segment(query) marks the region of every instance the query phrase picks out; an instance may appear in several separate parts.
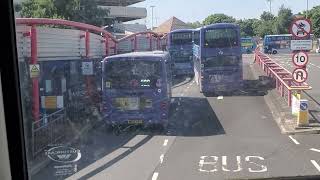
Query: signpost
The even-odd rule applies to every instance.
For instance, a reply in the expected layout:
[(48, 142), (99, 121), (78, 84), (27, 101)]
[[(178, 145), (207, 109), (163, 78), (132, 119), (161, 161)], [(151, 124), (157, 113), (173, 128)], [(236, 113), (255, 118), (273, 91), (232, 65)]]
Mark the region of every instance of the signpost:
[(31, 79), (32, 78), (36, 78), (40, 76), (40, 68), (39, 64), (31, 64), (30, 66), (29, 64), (30, 74)]
[(308, 77), (308, 74), (306, 70), (302, 68), (296, 68), (293, 72), (292, 74), (293, 78), (294, 81), (298, 83), (302, 83), (306, 81)]
[(93, 62), (89, 61), (85, 62), (82, 62), (82, 74), (85, 75), (93, 75)]
[(309, 19), (301, 18), (297, 18), (299, 19), (295, 19), (291, 25), (290, 31), (293, 36), (299, 39), (307, 38), (311, 33), (311, 21)]
[(300, 102), (300, 112), (298, 114), (298, 126), (307, 126), (309, 124), (308, 117), (308, 109), (309, 103), (308, 105), (308, 100), (304, 99), (301, 99)]
[(298, 50), (312, 50), (312, 40), (291, 40), (291, 44), (290, 46), (291, 50), (295, 51)]
[(292, 57), (292, 61), (295, 66), (299, 67), (303, 67), (307, 65), (308, 61), (308, 54), (305, 52), (301, 51), (301, 52), (294, 53)]
[[(291, 50), (294, 52), (292, 56), (292, 61), (296, 68), (292, 73), (293, 81), (299, 84), (306, 82), (308, 78), (308, 73), (306, 69), (309, 59), (309, 57), (306, 51), (311, 50), (312, 48), (312, 40), (310, 40), (310, 35), (312, 30), (311, 23), (309, 19), (301, 18), (296, 18), (292, 23), (289, 29), (293, 37), (291, 41)], [(294, 104), (292, 107), (292, 113), (297, 115), (297, 126), (305, 126), (309, 124), (308, 119), (308, 100), (301, 100), (301, 92), (298, 92), (297, 95), (293, 95)]]

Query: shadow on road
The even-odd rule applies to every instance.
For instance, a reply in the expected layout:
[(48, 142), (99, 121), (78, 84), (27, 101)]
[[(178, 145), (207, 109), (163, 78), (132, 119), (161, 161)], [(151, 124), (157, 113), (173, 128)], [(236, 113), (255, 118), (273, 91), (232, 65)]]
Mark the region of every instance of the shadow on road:
[(309, 114), (310, 114), (312, 118), (310, 119), (310, 123), (320, 123), (320, 111), (318, 110), (309, 110)]
[(181, 97), (175, 97), (172, 105), (171, 112), (170, 121), (169, 126), (167, 130), (167, 135), (180, 136), (209, 136), (214, 135), (225, 134), (225, 131), (215, 113), (206, 98)]
[[(118, 156), (113, 157), (110, 161), (107, 162), (102, 166), (95, 169), (83, 177), (86, 179), (92, 175), (110, 166), (119, 161), (147, 142), (153, 137), (151, 136), (146, 136), (130, 148), (126, 147), (127, 143), (139, 134), (139, 129), (132, 129), (123, 133), (119, 135), (115, 135), (112, 133), (107, 133), (104, 122), (101, 122), (95, 126), (87, 132), (83, 132), (78, 140), (68, 146), (75, 148), (80, 150), (81, 154), (81, 159), (75, 163), (77, 166), (76, 168), (78, 172), (91, 165), (96, 163), (105, 157), (118, 150), (123, 148), (130, 149), (130, 151), (127, 151)], [(49, 164), (32, 177), (32, 179), (37, 179), (41, 180), (45, 179), (48, 180), (65, 179), (70, 175), (62, 175), (56, 176), (57, 169), (55, 167), (62, 165), (66, 163), (62, 163), (51, 161)]]
[(184, 76), (180, 75), (182, 76), (177, 76), (173, 77), (173, 88), (176, 88), (184, 85), (190, 83), (193, 79), (193, 77), (189, 76)]
[(239, 87), (237, 90), (231, 91), (222, 91), (218, 93), (205, 93), (204, 95), (207, 97), (226, 96), (263, 96), (269, 93), (267, 92), (269, 91), (276, 88), (276, 83), (274, 79), (270, 77), (266, 76), (259, 76), (259, 79), (257, 80), (243, 80), (242, 83), (239, 83)]
[[(167, 136), (185, 136), (189, 137), (194, 136), (208, 136), (224, 134), (226, 133), (215, 113), (206, 98), (173, 97), (173, 104), (172, 102), (168, 128), (163, 131), (156, 129), (148, 129), (134, 128), (122, 133), (118, 136), (114, 135), (111, 133), (106, 133), (105, 129), (102, 124), (93, 129), (74, 146), (80, 149), (82, 154), (82, 157), (78, 164), (78, 170), (81, 170), (93, 164), (97, 164), (97, 161), (111, 155), (114, 151), (124, 149), (130, 149), (106, 162), (83, 175), (80, 179), (87, 179), (99, 173), (118, 162), (132, 153), (137, 149), (147, 143), (152, 137), (160, 135)], [(133, 146), (126, 145), (139, 136), (143, 136), (143, 138), (137, 140)]]

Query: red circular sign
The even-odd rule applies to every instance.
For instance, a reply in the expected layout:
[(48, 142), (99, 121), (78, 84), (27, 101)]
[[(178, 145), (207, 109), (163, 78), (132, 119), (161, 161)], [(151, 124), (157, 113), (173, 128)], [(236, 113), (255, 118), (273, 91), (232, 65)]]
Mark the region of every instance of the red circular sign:
[(311, 22), (309, 19), (301, 18), (296, 18), (292, 23), (289, 30), (290, 30), (290, 33), (295, 37), (299, 39), (304, 38), (311, 34), (312, 31)]
[(308, 78), (308, 74), (306, 70), (307, 69), (297, 68), (293, 71), (292, 76), (293, 76), (293, 80), (298, 83), (302, 83), (306, 81)]
[(294, 53), (292, 56), (292, 61), (295, 66), (299, 67), (303, 67), (307, 65), (308, 63), (309, 57), (307, 53), (303, 51), (301, 51)]

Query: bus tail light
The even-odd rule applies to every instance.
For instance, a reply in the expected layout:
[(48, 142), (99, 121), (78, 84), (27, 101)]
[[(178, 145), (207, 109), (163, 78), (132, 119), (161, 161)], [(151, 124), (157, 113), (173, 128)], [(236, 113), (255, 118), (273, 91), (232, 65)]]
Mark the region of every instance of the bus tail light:
[(161, 79), (157, 79), (156, 86), (158, 88), (160, 88), (162, 85), (162, 80)]
[(161, 102), (160, 106), (162, 110), (166, 110), (167, 108), (167, 102), (163, 101), (165, 102)]

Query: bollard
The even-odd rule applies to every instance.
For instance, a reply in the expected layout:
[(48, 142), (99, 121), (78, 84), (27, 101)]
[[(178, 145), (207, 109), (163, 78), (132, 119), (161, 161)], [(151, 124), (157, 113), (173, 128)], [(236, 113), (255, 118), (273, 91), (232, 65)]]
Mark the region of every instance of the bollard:
[(297, 118), (297, 122), (299, 127), (307, 126), (309, 125), (308, 108), (308, 100), (304, 99), (301, 99), (299, 105), (300, 108), (299, 109), (298, 117)]
[(301, 94), (299, 92), (295, 91), (292, 94), (291, 106), (292, 110), (292, 115), (297, 116), (298, 116), (300, 110), (300, 106)]

